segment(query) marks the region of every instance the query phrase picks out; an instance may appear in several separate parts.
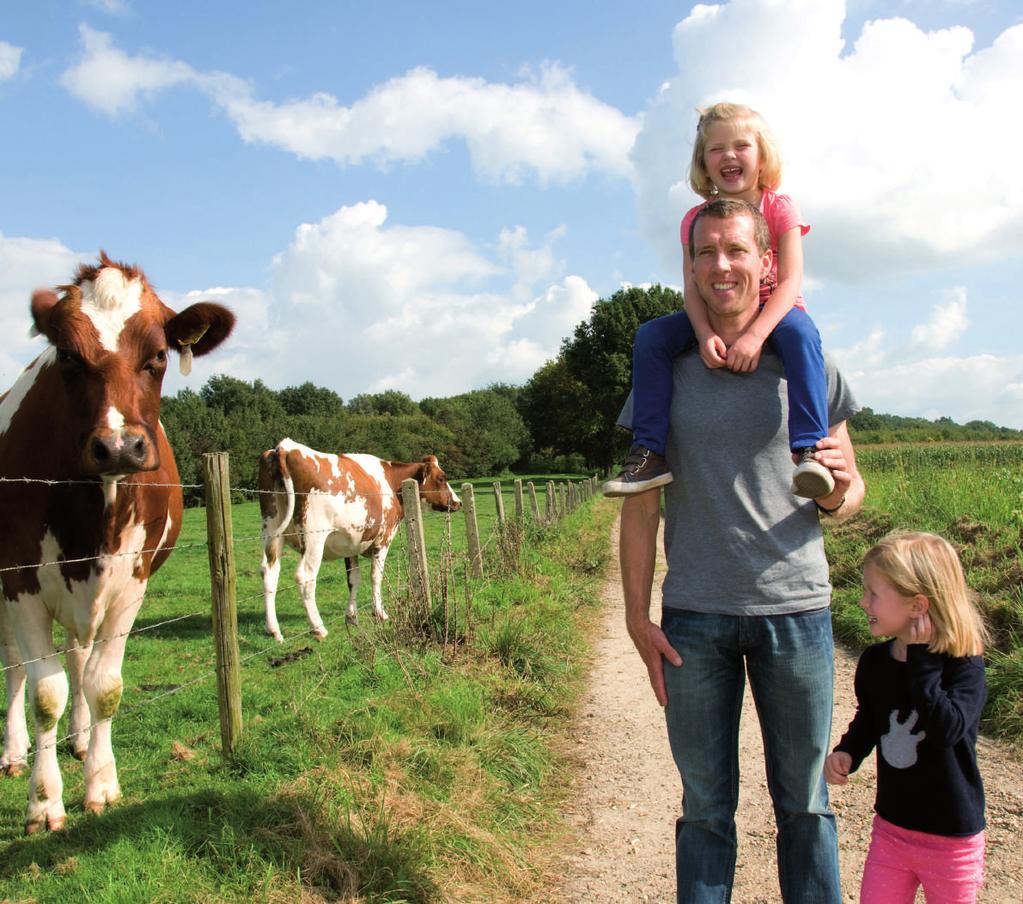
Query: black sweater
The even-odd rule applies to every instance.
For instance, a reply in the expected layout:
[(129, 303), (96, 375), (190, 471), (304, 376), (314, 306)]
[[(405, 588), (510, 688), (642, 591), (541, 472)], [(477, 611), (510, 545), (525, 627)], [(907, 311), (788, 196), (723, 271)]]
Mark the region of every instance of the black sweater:
[(854, 772), (873, 748), (877, 745), (877, 792), (874, 810), (884, 819), (905, 829), (947, 836), (969, 836), (984, 829), (984, 794), (975, 754), (979, 720), (986, 697), (983, 657), (953, 657), (928, 652), (926, 645), (909, 645), (906, 663), (892, 657), (892, 640), (867, 647), (858, 662), (855, 678), (857, 713), (835, 750), (850, 753)]

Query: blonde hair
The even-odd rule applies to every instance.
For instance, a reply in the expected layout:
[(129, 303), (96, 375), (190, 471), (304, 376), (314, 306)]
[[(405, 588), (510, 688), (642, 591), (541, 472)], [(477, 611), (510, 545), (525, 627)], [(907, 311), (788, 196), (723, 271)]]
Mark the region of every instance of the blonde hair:
[(884, 538), (866, 553), (863, 566), (871, 565), (901, 596), (911, 597), (921, 594), (929, 601), (929, 613), (934, 632), (928, 647), (931, 652), (958, 657), (982, 654), (989, 635), (982, 616), (976, 604), (975, 594), (968, 588), (958, 554), (948, 541), (935, 534), (920, 532), (894, 532)]
[(719, 191), (706, 172), (704, 157), (707, 142), (706, 132), (711, 123), (739, 121), (751, 128), (757, 138), (759, 169), (758, 188), (774, 190), (781, 184), (782, 165), (779, 147), (764, 118), (756, 111), (746, 105), (720, 102), (705, 109), (701, 109), (689, 172), (689, 183), (694, 192), (707, 199), (714, 197)]

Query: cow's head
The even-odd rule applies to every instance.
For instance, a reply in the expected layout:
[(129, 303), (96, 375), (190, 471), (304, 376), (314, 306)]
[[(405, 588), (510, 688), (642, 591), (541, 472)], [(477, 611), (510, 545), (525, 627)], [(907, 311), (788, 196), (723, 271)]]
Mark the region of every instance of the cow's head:
[(214, 303), (197, 303), (177, 314), (162, 302), (139, 268), (114, 262), (101, 252), (98, 266), (80, 266), (73, 284), (54, 290), (37, 290), (32, 297), (31, 310), (36, 330), (47, 338), (54, 349), (52, 366), (59, 372), (67, 404), (61, 406), (83, 474), (109, 477), (156, 469), (160, 465), (157, 441), (161, 388), (171, 349), (183, 355), (203, 355), (217, 347), (231, 331), (235, 318), (229, 310)]
[(449, 485), (445, 474), (439, 465), (437, 456), (429, 455), (423, 459), (423, 466), (422, 479), (419, 483), (420, 499), (436, 511), (458, 511), (461, 507), (461, 502)]

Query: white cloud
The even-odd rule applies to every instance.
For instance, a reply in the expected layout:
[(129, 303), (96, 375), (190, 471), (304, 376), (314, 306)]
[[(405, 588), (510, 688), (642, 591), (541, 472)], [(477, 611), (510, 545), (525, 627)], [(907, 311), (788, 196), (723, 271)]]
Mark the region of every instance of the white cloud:
[(677, 74), (661, 91), (645, 115), (633, 152), (643, 227), (666, 265), (677, 261), (677, 224), (682, 213), (698, 200), (685, 185), (699, 106), (724, 98), (748, 103), (762, 112), (780, 138), (786, 165), (786, 186), (814, 227), (804, 244), (808, 264), (821, 280), (862, 281), (953, 262), (961, 263), (997, 255), (1018, 255), (1023, 237), (1023, 183), (1000, 175), (1001, 167), (980, 151), (984, 136), (996, 130), (1000, 147), (1023, 144), (1023, 119), (1011, 115), (1023, 87), (1023, 25), (1009, 28), (989, 47), (973, 52), (973, 36), (965, 27), (925, 32), (904, 18), (869, 21), (852, 47), (845, 47), (840, 35), (846, 7), (842, 0), (733, 0), (725, 5), (695, 7), (673, 32)]
[(561, 342), (587, 314), (597, 295), (580, 276), (562, 274), (563, 265), (552, 252), (560, 231), (534, 247), (523, 229), (504, 230), (491, 248), (478, 247), (460, 232), (435, 227), (388, 224), (386, 207), (374, 201), (344, 207), (317, 223), (298, 226), (291, 244), (275, 258), (269, 329), (270, 343), (264, 354), (248, 356), (246, 379), (273, 373), (274, 384), (308, 380), (337, 389), (345, 397), (382, 388), (399, 388), (417, 398), (426, 395), (446, 396), (495, 381), (524, 382), (545, 361), (557, 354)]
[(85, 49), (81, 60), (62, 74), (61, 82), (75, 97), (111, 116), (117, 116), (135, 109), (142, 98), (178, 84), (196, 82), (196, 74), (188, 65), (174, 61), (130, 56), (113, 46), (110, 35), (81, 24), (79, 31)]
[[(290, 244), (272, 262), (272, 284), (267, 287), (219, 287), (183, 292), (161, 289), (162, 300), (177, 311), (199, 300), (213, 300), (234, 309), (239, 321), (229, 341), (211, 355), (195, 359), (191, 376), (184, 378), (173, 367), (166, 378), (164, 393), (198, 387), (218, 372), (279, 387), (311, 381), (349, 396), (394, 387), (415, 397), (452, 395), (497, 381), (521, 384), (559, 351), (562, 340), (588, 315), (597, 296), (582, 277), (566, 273), (553, 248), (561, 229), (534, 245), (523, 228), (504, 230), (491, 246), (479, 247), (457, 230), (387, 223), (387, 208), (373, 200), (341, 208), (318, 223), (299, 225)], [(42, 347), (41, 339), (30, 340), (28, 305), (33, 286), (69, 283), (79, 260), (95, 260), (94, 255), (76, 255), (58, 242), (0, 237), (0, 327), (9, 338), (0, 360), (0, 376), (6, 387)], [(149, 274), (167, 287), (174, 274)]]
[(113, 15), (123, 15), (128, 14), (131, 10), (130, 4), (125, 0), (84, 0), (88, 5), (100, 11)]
[(28, 335), (32, 325), (30, 310), (31, 292), (37, 288), (65, 284), (71, 281), (78, 264), (95, 256), (73, 252), (56, 239), (40, 240), (5, 236), (0, 232), (0, 334), (5, 338), (0, 354), (0, 393), (12, 384), (25, 366), (45, 347), (45, 340)]
[(914, 347), (937, 351), (947, 347), (960, 337), (969, 324), (966, 314), (966, 288), (958, 287), (948, 292), (949, 298), (946, 302), (940, 303), (933, 308), (929, 322), (913, 327), (911, 339)]
[(879, 327), (874, 327), (865, 339), (860, 340), (850, 347), (836, 349), (830, 352), (840, 367), (848, 374), (859, 370), (864, 367), (879, 367), (886, 358), (885, 341), (886, 337), (884, 330)]
[(935, 357), (873, 369), (844, 371), (853, 385), (858, 400), (877, 411), (908, 416), (920, 416), (932, 419), (947, 415), (959, 422), (987, 420), (1003, 426), (1023, 428), (1023, 356), (1003, 357), (985, 354), (966, 357)]
[(0, 41), (0, 81), (6, 80), (14, 77), (20, 66), (21, 57), (24, 49), (13, 45), (6, 42)]
[(165, 395), (172, 394), (185, 387), (197, 390), (215, 374), (225, 373), (251, 380), (260, 378), (267, 382), (267, 362), (277, 360), (287, 348), (287, 337), (271, 329), (270, 314), (272, 299), (266, 291), (261, 289), (216, 287), (204, 290), (193, 290), (182, 295), (161, 290), (160, 295), (165, 304), (178, 311), (200, 301), (210, 301), (225, 305), (233, 311), (237, 318), (235, 328), (227, 341), (208, 355), (195, 358), (190, 376), (181, 376), (176, 360), (166, 374), (163, 390)]
[(554, 63), (545, 64), (515, 84), (494, 84), (479, 78), (443, 77), (423, 66), (382, 83), (347, 107), (326, 91), (282, 103), (260, 100), (249, 83), (227, 73), (198, 73), (184, 63), (130, 55), (113, 46), (110, 36), (82, 25), (83, 57), (62, 76), (65, 86), (85, 102), (115, 116), (135, 108), (142, 97), (184, 82), (200, 89), (227, 114), (244, 140), (272, 145), (305, 158), (332, 160), (341, 165), (419, 161), (454, 138), (465, 141), (476, 174), (490, 181), (517, 183), (531, 173), (542, 182), (567, 182), (594, 170), (627, 177), (632, 173), (628, 157), (639, 123), (577, 87), (569, 71)]

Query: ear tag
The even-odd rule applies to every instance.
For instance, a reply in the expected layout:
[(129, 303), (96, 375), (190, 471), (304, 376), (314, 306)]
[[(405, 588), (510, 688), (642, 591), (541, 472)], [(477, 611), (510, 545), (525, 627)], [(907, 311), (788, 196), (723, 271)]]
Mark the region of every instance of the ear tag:
[(209, 328), (209, 324), (201, 324), (197, 330), (188, 336), (177, 340), (180, 347), (180, 373), (186, 376), (190, 374), (192, 367), (193, 355), (191, 346), (201, 340)]

